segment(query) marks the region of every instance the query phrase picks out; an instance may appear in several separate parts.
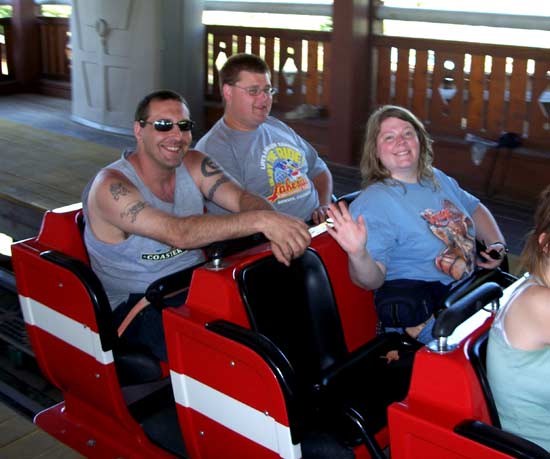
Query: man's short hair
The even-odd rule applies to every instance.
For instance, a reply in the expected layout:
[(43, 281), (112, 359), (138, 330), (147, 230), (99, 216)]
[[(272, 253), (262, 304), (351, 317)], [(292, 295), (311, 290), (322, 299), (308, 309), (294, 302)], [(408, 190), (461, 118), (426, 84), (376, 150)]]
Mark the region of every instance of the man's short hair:
[(174, 100), (182, 103), (189, 110), (188, 104), (187, 103), (183, 96), (176, 92), (171, 90), (167, 90), (163, 89), (152, 92), (145, 96), (138, 104), (135, 113), (134, 117), (134, 121), (147, 120), (149, 113), (149, 106), (152, 101), (159, 101)]
[(263, 59), (257, 55), (245, 53), (240, 53), (230, 56), (219, 71), (219, 79), (220, 91), (223, 92), (223, 84), (233, 85), (238, 82), (239, 74), (242, 71), (247, 71), (253, 73), (266, 74), (270, 75), (271, 73), (269, 67)]

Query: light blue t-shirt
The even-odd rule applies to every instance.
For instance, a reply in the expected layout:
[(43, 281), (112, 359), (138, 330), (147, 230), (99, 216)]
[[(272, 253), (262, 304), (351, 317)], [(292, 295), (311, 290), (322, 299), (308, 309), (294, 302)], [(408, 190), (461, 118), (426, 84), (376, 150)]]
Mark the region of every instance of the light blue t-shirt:
[(464, 276), (473, 271), (475, 264), (475, 226), (471, 217), (479, 204), (479, 199), (459, 187), (456, 181), (439, 170), (434, 168), (435, 177), (439, 187), (435, 188), (431, 183), (413, 184), (391, 181), (373, 184), (362, 191), (350, 206), (350, 211), (355, 220), (360, 214), (364, 217), (368, 231), (367, 248), (374, 259), (384, 264), (387, 270), (386, 280), (401, 279), (410, 279), (428, 281), (438, 281), (447, 284)]
[[(195, 148), (211, 157), (221, 165), (226, 173), (235, 179), (242, 187), (267, 199), (276, 210), (306, 220), (310, 219), (314, 210), (319, 207), (319, 197), (312, 179), (323, 172), (328, 171), (328, 167), (310, 144), (284, 123), (271, 116), (254, 131), (239, 131), (228, 127), (222, 118), (198, 141)], [(217, 214), (224, 214), (228, 212), (211, 201), (207, 201), (206, 205), (209, 212)]]
[(528, 351), (515, 348), (509, 343), (504, 326), (504, 321), (510, 306), (519, 295), (528, 288), (537, 283), (537, 278), (529, 278), (516, 288), (506, 304), (502, 305), (492, 325), (489, 335), (487, 351), (487, 374), (503, 430), (509, 431), (527, 439), (550, 451), (550, 345), (541, 349)]

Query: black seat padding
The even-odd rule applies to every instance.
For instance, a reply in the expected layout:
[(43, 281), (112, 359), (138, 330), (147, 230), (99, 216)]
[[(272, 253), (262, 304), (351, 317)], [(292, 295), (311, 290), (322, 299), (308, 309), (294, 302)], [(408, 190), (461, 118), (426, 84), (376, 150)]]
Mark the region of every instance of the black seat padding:
[(532, 442), (502, 429), (497, 409), (487, 377), (486, 364), (486, 357), (489, 331), (485, 331), (473, 344), (468, 351), (469, 358), (480, 383), (490, 416), (491, 425), (472, 419), (465, 420), (456, 425), (453, 432), (515, 458), (522, 459), (550, 459), (550, 453)]
[(154, 443), (167, 450), (178, 457), (187, 458), (186, 448), (178, 420), (176, 404), (170, 382), (166, 381), (160, 388), (135, 402), (129, 404), (128, 408), (132, 416), (142, 427), (148, 438)]
[(146, 350), (132, 348), (124, 346), (118, 338), (112, 317), (112, 310), (102, 285), (97, 276), (89, 266), (80, 260), (57, 251), (50, 250), (40, 253), (41, 257), (71, 272), (78, 278), (88, 294), (90, 302), (94, 310), (101, 343), (103, 351), (113, 351), (117, 373), (121, 386), (155, 381), (162, 377), (162, 372), (159, 360)]
[(303, 256), (293, 261), (289, 268), (279, 262), (272, 256), (266, 257), (244, 268), (238, 276), (238, 280), (253, 332), (264, 336), (279, 349), (289, 362), (294, 374), (294, 392), (300, 401), (299, 405), (303, 412), (290, 421), (292, 431), (298, 422), (303, 423), (297, 430), (304, 432), (320, 430), (336, 435), (347, 445), (365, 443), (372, 457), (384, 457), (374, 438), (374, 434), (387, 424), (386, 409), (391, 402), (404, 397), (409, 382), (405, 371), (406, 385), (402, 385), (401, 371), (380, 358), (390, 350), (399, 348), (401, 341), (399, 335), (393, 333), (379, 336), (353, 352), (348, 351), (339, 314), (328, 273), (320, 257), (313, 249), (309, 248)]
[(262, 259), (242, 271), (239, 280), (242, 294), (253, 330), (263, 333), (276, 343), (293, 364), (298, 373), (305, 373), (319, 379), (322, 371), (328, 368), (337, 361), (344, 359), (348, 353), (345, 343), (341, 324), (330, 282), (325, 267), (316, 253), (309, 249), (288, 267), (278, 262), (272, 257)]
[(470, 419), (462, 421), (454, 428), (454, 432), (473, 441), (482, 444), (487, 447), (505, 454), (517, 459), (550, 459), (550, 453), (543, 449), (543, 448), (532, 442), (516, 435), (493, 426), (486, 424), (477, 420)]
[(470, 361), (473, 367), (482, 388), (492, 424), (494, 427), (501, 428), (501, 424), (496, 406), (488, 380), (486, 366), (486, 356), (489, 332), (487, 331), (478, 338), (474, 344), (470, 347), (469, 352)]

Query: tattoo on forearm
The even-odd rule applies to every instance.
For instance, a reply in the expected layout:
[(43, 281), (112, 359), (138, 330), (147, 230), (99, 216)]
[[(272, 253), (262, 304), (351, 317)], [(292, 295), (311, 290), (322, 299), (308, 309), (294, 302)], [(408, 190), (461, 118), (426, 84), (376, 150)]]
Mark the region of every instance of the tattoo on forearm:
[(224, 175), (221, 176), (214, 184), (210, 189), (208, 193), (207, 198), (208, 200), (212, 201), (213, 198), (215, 193), (219, 187), (220, 186), (224, 183), (229, 181), (228, 177)]
[(201, 165), (201, 171), (203, 175), (203, 176), (208, 177), (213, 176), (219, 174), (223, 172), (219, 165), (214, 161), (208, 157), (205, 157), (202, 162)]
[(115, 201), (118, 201), (121, 196), (125, 196), (129, 194), (129, 191), (127, 187), (120, 182), (113, 184), (111, 184), (109, 189)]
[(121, 218), (130, 217), (131, 221), (131, 224), (135, 222), (138, 214), (146, 207), (146, 203), (141, 201), (138, 201), (130, 207), (125, 212), (121, 213)]

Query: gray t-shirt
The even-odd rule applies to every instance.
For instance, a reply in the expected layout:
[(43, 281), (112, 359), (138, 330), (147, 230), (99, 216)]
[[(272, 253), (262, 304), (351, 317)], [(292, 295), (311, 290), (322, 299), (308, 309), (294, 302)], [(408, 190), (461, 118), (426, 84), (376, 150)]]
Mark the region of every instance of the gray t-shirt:
[[(155, 280), (177, 271), (197, 264), (204, 260), (201, 250), (189, 250), (172, 247), (158, 241), (136, 235), (132, 235), (122, 242), (115, 244), (104, 243), (96, 238), (90, 229), (90, 225), (86, 225), (84, 233), (85, 244), (89, 255), (92, 268), (102, 283), (113, 309), (126, 300), (130, 293), (144, 293), (149, 285)], [(131, 164), (126, 158), (132, 151), (124, 151), (121, 158), (106, 167), (122, 172), (139, 190), (147, 203), (154, 207), (177, 216), (202, 214), (204, 203), (202, 195), (183, 164), (176, 169), (176, 188), (173, 202), (162, 201), (145, 186)], [(85, 189), (82, 196), (84, 215), (87, 215), (87, 200), (92, 180)]]
[[(266, 198), (278, 211), (307, 220), (319, 205), (319, 196), (311, 179), (328, 169), (313, 147), (287, 125), (273, 117), (269, 118), (254, 131), (240, 131), (229, 128), (222, 117), (198, 142), (196, 148), (218, 162), (228, 174), (247, 190)], [(212, 202), (207, 201), (207, 210), (218, 215), (228, 212)]]

